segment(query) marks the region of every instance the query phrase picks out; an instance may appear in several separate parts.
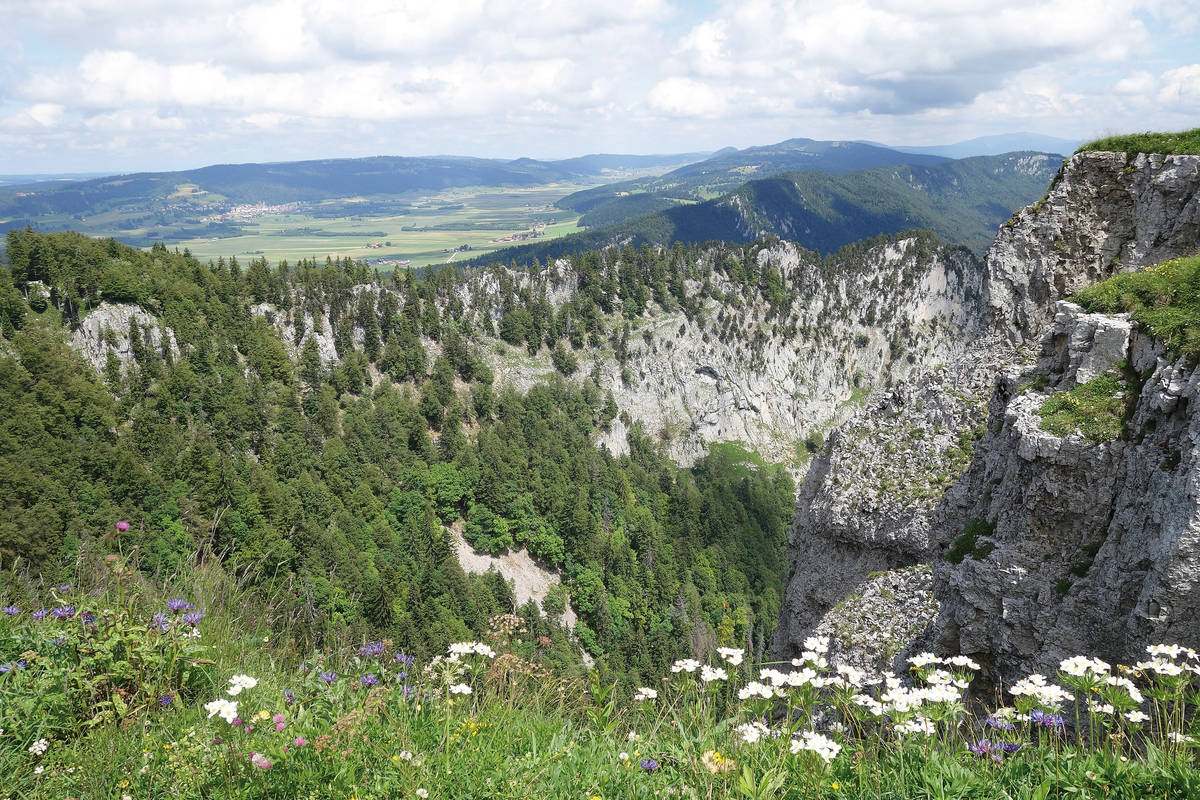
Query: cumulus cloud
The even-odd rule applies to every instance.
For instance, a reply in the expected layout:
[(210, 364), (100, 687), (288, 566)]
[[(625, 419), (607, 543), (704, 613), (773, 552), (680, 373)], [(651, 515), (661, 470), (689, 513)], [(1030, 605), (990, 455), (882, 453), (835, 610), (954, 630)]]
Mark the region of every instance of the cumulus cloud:
[(26, 131), (51, 129), (62, 141), (42, 138), (37, 144), (96, 151), (119, 141), (129, 157), (146, 152), (206, 152), (210, 160), (261, 159), (310, 147), (310, 155), (348, 155), (370, 146), (371, 152), (563, 155), (599, 149), (694, 149), (777, 135), (867, 136), (895, 141), (957, 115), (976, 126), (1013, 130), (1044, 119), (1062, 134), (1065, 113), (1091, 125), (1111, 96), (1196, 106), (1197, 67), (1178, 62), (1151, 74), (1137, 62), (1157, 45), (1153, 25), (1184, 32), (1196, 23), (1195, 7), (1184, 0), (1011, 0), (1000, 7), (987, 0), (721, 0), (702, 14), (684, 0), (356, 0), (199, 0), (165, 9), (159, 0), (40, 0), (36, 4), (0, 0), (8, 26), (0, 42), (11, 55), (0, 76), (6, 109), (0, 119), (0, 137), (14, 160), (34, 147)]

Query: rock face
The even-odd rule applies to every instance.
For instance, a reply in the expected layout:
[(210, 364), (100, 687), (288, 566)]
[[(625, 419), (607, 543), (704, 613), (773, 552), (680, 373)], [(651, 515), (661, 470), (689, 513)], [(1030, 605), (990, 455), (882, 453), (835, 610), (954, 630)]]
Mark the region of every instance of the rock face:
[[(1152, 639), (1168, 638), (1200, 646), (1194, 585), (1200, 470), (1194, 454), (1198, 423), (1190, 416), (1199, 376), (1168, 357), (1124, 318), (1088, 314), (1061, 299), (1112, 274), (1200, 250), (1200, 157), (1083, 153), (1065, 163), (1047, 198), (1017, 214), (1001, 231), (987, 256), (984, 286), (987, 322), (944, 369), (958, 371), (950, 382), (934, 373), (918, 375), (889, 395), (906, 401), (875, 400), (835, 434), (801, 486), (789, 545), (790, 577), (772, 650), (782, 658), (796, 654), (806, 636), (829, 627), (882, 571), (932, 564), (933, 590), (941, 609), (928, 614), (922, 645), (973, 655), (1003, 676), (1053, 665), (1065, 654), (1088, 653), (1120, 661)], [(1107, 373), (1127, 379), (1129, 368), (1149, 378), (1136, 394), (1125, 439), (1099, 443), (1042, 430), (1039, 410), (1046, 397)], [(936, 430), (940, 422), (949, 435), (936, 444), (913, 448), (911, 432)], [(847, 655), (850, 659), (879, 662), (883, 650)], [(962, 459), (946, 441), (961, 441), (972, 454)], [(919, 481), (934, 491), (907, 488)]]
[(1089, 152), (1076, 155), (1065, 163), (1045, 199), (1021, 210), (1000, 231), (987, 256), (987, 296), (999, 328), (1017, 340), (1036, 338), (1043, 326), (1051, 320), (1055, 302), (1120, 271), (1134, 269), (1193, 252), (1200, 241), (1200, 157), (1139, 154), (1130, 160), (1125, 153)]
[[(957, 563), (935, 563), (936, 591), (943, 607), (931, 640), (941, 649), (975, 654), (1006, 674), (1023, 671), (1053, 671), (1061, 658), (1083, 652), (1124, 664), (1137, 660), (1147, 642), (1200, 643), (1200, 499), (1200, 414), (1196, 414), (1200, 371), (1168, 356), (1126, 319), (1087, 314), (1071, 303), (1060, 303), (1054, 323), (1042, 338), (1042, 356), (1036, 369), (1021, 378), (1008, 374), (999, 381), (992, 402), (991, 432), (979, 443), (972, 466), (935, 511), (933, 523), (945, 546), (974, 520), (984, 520), (993, 532), (976, 543), (976, 554)], [(1096, 444), (1076, 435), (1061, 437), (1042, 429), (1038, 411), (1045, 399), (1105, 372), (1118, 373), (1122, 361), (1150, 375), (1138, 392), (1127, 425), (1128, 437)]]
[(122, 366), (133, 360), (134, 356), (130, 335), (131, 320), (138, 327), (143, 345), (161, 352), (168, 351), (173, 356), (178, 356), (179, 352), (173, 331), (160, 325), (159, 320), (135, 304), (118, 304), (103, 302), (84, 317), (80, 324), (72, 333), (71, 344), (97, 372), (103, 372), (107, 363), (109, 354), (113, 354)]

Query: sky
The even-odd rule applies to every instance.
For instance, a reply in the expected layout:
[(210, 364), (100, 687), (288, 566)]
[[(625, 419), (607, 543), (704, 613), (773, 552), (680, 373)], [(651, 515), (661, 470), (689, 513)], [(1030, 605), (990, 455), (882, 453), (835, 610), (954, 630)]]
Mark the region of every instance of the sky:
[(451, 155), (557, 158), (593, 153), (674, 153), (771, 143), (793, 137), (870, 140), (898, 145), (944, 144), (984, 135), (1026, 131), (1079, 140), (1141, 130), (1180, 130), (1200, 126), (1200, 3), (1195, 0), (1062, 0), (1058, 2), (940, 0), (353, 0), (0, 0), (0, 174), (178, 170), (210, 164), (382, 155)]

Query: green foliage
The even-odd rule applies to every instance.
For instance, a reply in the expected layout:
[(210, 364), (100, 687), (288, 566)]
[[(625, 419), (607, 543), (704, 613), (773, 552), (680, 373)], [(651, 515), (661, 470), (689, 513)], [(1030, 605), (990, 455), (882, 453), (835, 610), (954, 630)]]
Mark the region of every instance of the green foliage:
[(968, 556), (977, 560), (985, 560), (995, 547), (994, 543), (977, 541), (983, 537), (989, 537), (994, 533), (995, 525), (982, 518), (974, 518), (969, 521), (962, 534), (955, 538), (945, 556), (946, 561), (955, 564), (959, 564)]
[(1053, 394), (1044, 401), (1038, 411), (1041, 418), (1040, 427), (1058, 436), (1076, 435), (1097, 443), (1110, 441), (1119, 437), (1123, 431), (1128, 387), (1123, 380), (1108, 375), (1104, 375), (1066, 391)]
[(1168, 261), (1138, 272), (1120, 274), (1086, 288), (1071, 299), (1091, 312), (1110, 313), (1132, 312), (1133, 319), (1142, 325), (1154, 336), (1162, 340), (1173, 350), (1194, 359), (1200, 359), (1200, 255)]
[(1076, 152), (1099, 151), (1109, 151), (1124, 152), (1131, 157), (1139, 153), (1182, 154), (1200, 154), (1200, 127), (1190, 130), (1174, 133), (1163, 133), (1147, 132), (1110, 137), (1097, 140), (1081, 146)]

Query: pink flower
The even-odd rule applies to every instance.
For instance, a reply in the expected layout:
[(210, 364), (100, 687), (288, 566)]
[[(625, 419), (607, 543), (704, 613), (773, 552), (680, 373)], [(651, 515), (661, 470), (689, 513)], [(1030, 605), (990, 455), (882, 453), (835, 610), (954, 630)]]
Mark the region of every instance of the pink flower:
[(253, 753), (251, 757), (251, 763), (256, 767), (263, 770), (271, 769), (272, 762), (264, 756), (258, 753)]
[(275, 725), (276, 732), (280, 732), (284, 730), (286, 726), (284, 714), (280, 713), (276, 713), (272, 718)]
[(130, 527), (130, 523), (124, 520), (116, 522), (116, 527), (118, 531), (123, 532), (128, 531)]
[(302, 737), (296, 737), (293, 744), (297, 747), (301, 747), (307, 744), (306, 738)]

